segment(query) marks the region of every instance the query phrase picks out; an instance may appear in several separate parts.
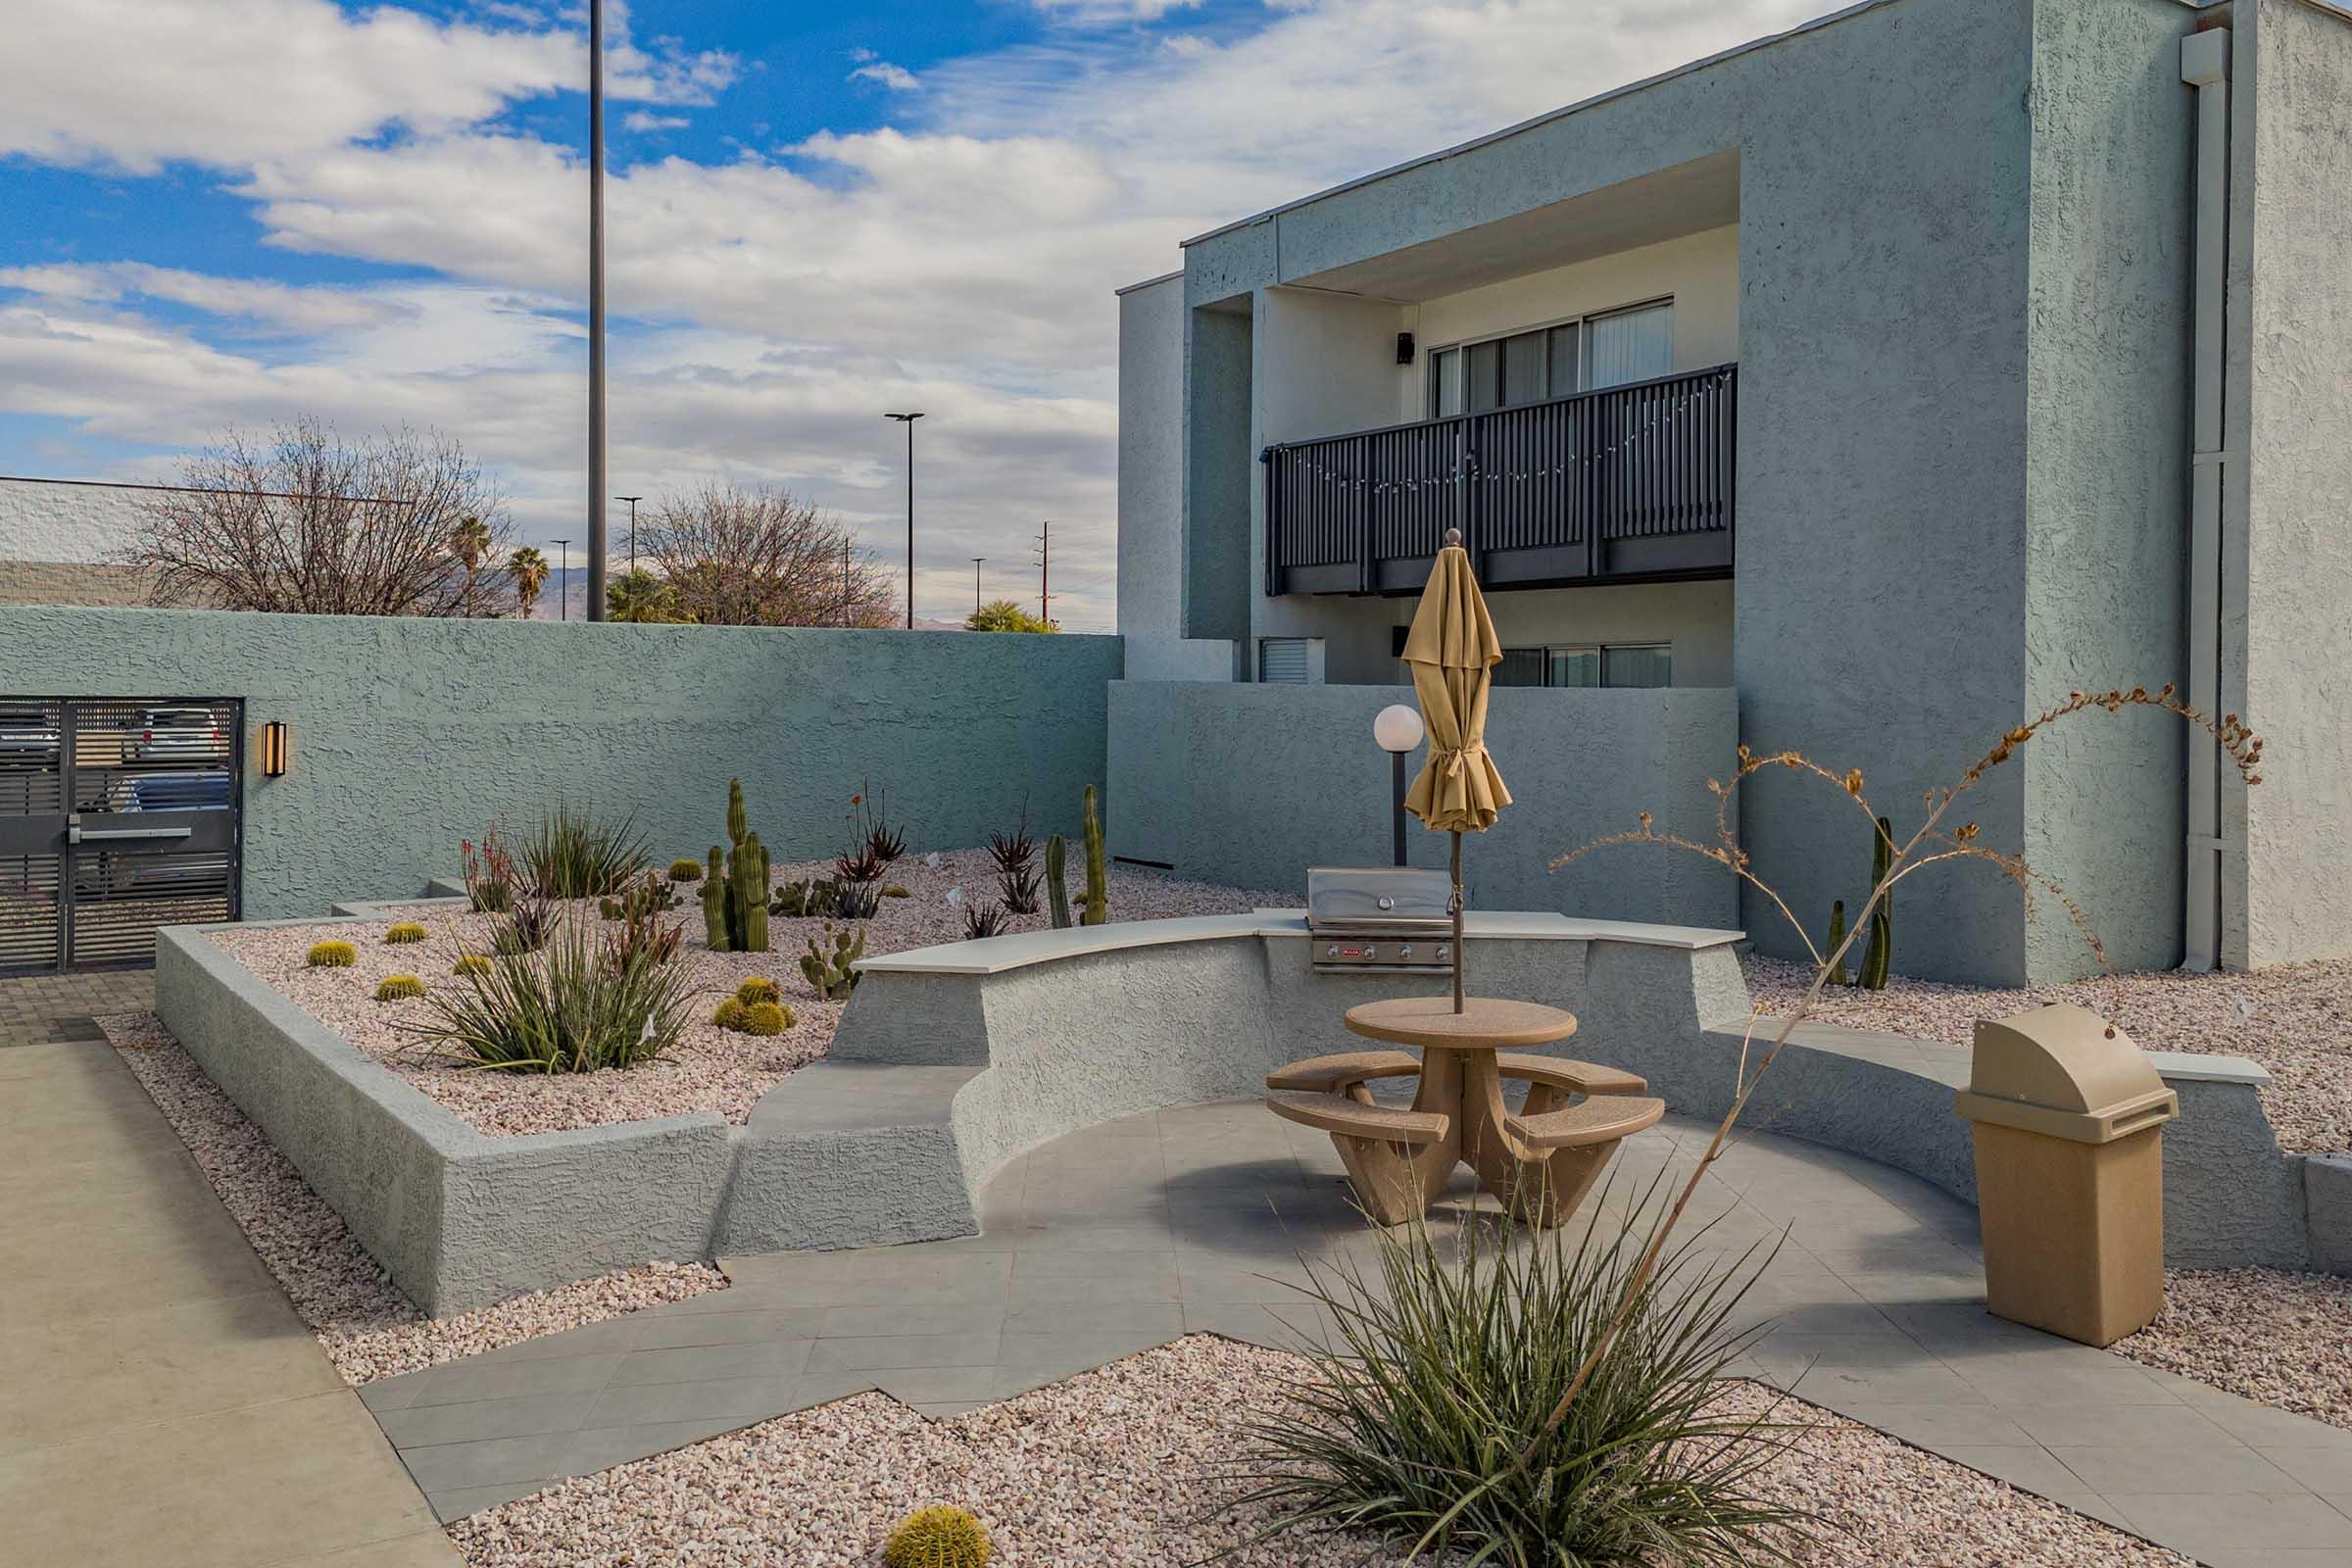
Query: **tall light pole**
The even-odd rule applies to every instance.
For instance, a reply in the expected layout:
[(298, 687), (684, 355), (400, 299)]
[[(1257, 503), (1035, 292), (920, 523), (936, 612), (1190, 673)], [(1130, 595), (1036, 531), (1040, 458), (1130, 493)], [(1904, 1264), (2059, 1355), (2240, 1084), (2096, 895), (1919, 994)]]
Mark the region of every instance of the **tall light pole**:
[(1039, 537), (1041, 579), (1040, 608), (1039, 618), (1051, 625), (1050, 603), (1050, 556), (1051, 520), (1041, 521), (1041, 533)]
[(906, 628), (912, 630), (914, 623), (914, 531), (913, 509), (914, 476), (913, 456), (913, 422), (924, 416), (923, 412), (888, 413), (885, 417), (899, 421), (905, 426), (906, 434), (906, 520), (907, 542), (906, 574)]
[(629, 518), (629, 541), (630, 572), (633, 577), (637, 571), (636, 517), (637, 504), (644, 498), (640, 496), (616, 496), (612, 498), (626, 502), (630, 508)]
[(605, 619), (606, 515), (607, 473), (606, 416), (603, 0), (589, 0), (590, 51), (590, 182), (589, 332), (588, 619)]
[(982, 607), (981, 565), (987, 558), (971, 558), (975, 567), (975, 615), (979, 612)]
[(559, 593), (560, 620), (567, 620), (568, 594), (567, 589), (567, 553), (568, 539), (555, 540), (559, 547)]

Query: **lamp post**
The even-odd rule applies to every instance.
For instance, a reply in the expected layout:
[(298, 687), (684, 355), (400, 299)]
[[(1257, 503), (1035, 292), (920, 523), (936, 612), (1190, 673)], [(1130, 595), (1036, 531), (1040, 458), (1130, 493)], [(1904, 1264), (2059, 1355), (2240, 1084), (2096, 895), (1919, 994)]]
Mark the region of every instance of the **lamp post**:
[(975, 568), (975, 615), (982, 610), (982, 591), (981, 566), (987, 558), (972, 558)]
[(567, 620), (567, 553), (568, 539), (558, 539), (559, 553), (559, 593), (560, 620)]
[(637, 569), (636, 521), (636, 505), (644, 498), (640, 496), (614, 496), (629, 505), (629, 534), (630, 571), (633, 577)]
[(1416, 710), (1408, 705), (1396, 704), (1383, 709), (1375, 717), (1373, 729), (1375, 742), (1392, 756), (1393, 830), (1394, 864), (1401, 867), (1407, 863), (1405, 819), (1406, 755), (1422, 744), (1425, 734), (1424, 723)]
[(589, 407), (588, 619), (600, 621), (605, 618), (607, 447), (606, 383), (603, 16), (603, 0), (589, 0), (590, 47), (590, 106)]
[(923, 412), (888, 413), (885, 417), (902, 422), (906, 432), (906, 520), (907, 544), (906, 574), (906, 628), (912, 629), (914, 622), (914, 527), (913, 511), (914, 475), (913, 437), (914, 421), (924, 416)]

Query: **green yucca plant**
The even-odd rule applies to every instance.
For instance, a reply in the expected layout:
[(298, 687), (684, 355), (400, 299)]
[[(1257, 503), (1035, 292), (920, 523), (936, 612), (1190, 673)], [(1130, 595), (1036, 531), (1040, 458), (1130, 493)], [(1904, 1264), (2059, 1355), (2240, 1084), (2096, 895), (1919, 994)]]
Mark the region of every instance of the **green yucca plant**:
[[(1356, 1262), (1310, 1263), (1303, 1293), (1337, 1326), (1336, 1338), (1308, 1351), (1312, 1371), (1286, 1389), (1276, 1413), (1252, 1423), (1233, 1476), (1247, 1488), (1239, 1503), (1272, 1503), (1279, 1513), (1259, 1539), (1298, 1532), (1361, 1531), (1405, 1548), (1407, 1560), (1455, 1560), (1512, 1568), (1709, 1568), (1786, 1561), (1808, 1517), (1758, 1497), (1747, 1483), (1788, 1442), (1771, 1422), (1720, 1413), (1718, 1382), (1753, 1336), (1732, 1330), (1732, 1313), (1762, 1266), (1753, 1248), (1725, 1266), (1702, 1230), (1666, 1250), (1558, 1425), (1545, 1422), (1626, 1298), (1651, 1231), (1609, 1216), (1605, 1189), (1579, 1229), (1543, 1234), (1490, 1210), (1462, 1223), (1452, 1263), (1422, 1222), (1380, 1233), (1377, 1274), (1369, 1280)], [(1651, 1181), (1637, 1209), (1657, 1215), (1663, 1177)]]
[(336, 940), (317, 942), (309, 948), (306, 955), (306, 963), (313, 967), (349, 967), (356, 963), (356, 950), (352, 943)]
[(499, 954), (486, 969), (461, 974), (463, 984), (427, 994), (432, 1022), (411, 1026), (412, 1032), (475, 1067), (505, 1071), (581, 1072), (633, 1066), (657, 1057), (674, 1042), (683, 1023), (691, 988), (682, 971), (641, 956), (616, 957), (612, 944), (592, 943), (583, 923), (571, 921), (536, 951)]
[(546, 895), (560, 899), (597, 898), (619, 893), (648, 862), (645, 837), (635, 830), (633, 814), (612, 822), (560, 802), (547, 811), (521, 846), (520, 857), (534, 884)]

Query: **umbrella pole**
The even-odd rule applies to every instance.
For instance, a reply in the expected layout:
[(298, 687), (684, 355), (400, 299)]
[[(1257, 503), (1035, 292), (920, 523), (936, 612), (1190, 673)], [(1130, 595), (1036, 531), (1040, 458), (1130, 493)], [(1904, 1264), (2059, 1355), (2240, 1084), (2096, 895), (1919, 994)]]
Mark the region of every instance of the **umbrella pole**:
[(1463, 932), (1464, 922), (1461, 875), (1461, 831), (1450, 831), (1449, 864), (1451, 883), (1449, 906), (1452, 927), (1452, 994), (1453, 1011), (1458, 1015), (1465, 1011)]

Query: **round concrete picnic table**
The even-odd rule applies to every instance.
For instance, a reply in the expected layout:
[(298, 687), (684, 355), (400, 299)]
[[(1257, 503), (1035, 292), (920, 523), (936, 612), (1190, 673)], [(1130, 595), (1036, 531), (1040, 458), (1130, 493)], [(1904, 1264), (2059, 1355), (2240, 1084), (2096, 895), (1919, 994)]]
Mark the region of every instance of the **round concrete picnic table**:
[(1545, 1154), (1524, 1147), (1509, 1133), (1496, 1053), (1545, 1045), (1570, 1037), (1578, 1027), (1574, 1013), (1537, 1004), (1489, 998), (1466, 998), (1463, 1012), (1454, 1013), (1449, 996), (1390, 999), (1358, 1004), (1345, 1012), (1345, 1027), (1359, 1036), (1421, 1050), (1423, 1062), (1412, 1109), (1446, 1116), (1447, 1130), (1432, 1143), (1414, 1148), (1403, 1161), (1409, 1168), (1409, 1186), (1393, 1181), (1375, 1184), (1396, 1194), (1418, 1194), (1417, 1211), (1424, 1212), (1457, 1162), (1470, 1165), (1488, 1191), (1508, 1203), (1524, 1192), (1524, 1180), (1542, 1170)]

